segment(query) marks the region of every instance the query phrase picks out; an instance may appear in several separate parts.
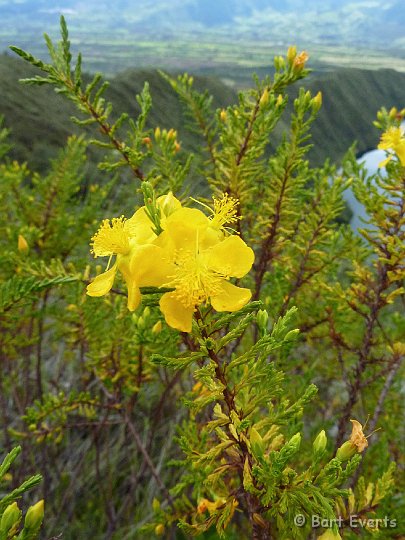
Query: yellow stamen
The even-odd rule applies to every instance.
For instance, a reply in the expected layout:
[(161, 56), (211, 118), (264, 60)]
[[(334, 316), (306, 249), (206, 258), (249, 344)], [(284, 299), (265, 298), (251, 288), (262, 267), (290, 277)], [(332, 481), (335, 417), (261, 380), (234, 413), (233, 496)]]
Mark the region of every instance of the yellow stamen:
[(122, 216), (119, 218), (113, 218), (110, 223), (110, 219), (105, 219), (96, 233), (92, 238), (92, 249), (91, 251), (95, 257), (102, 256), (110, 256), (116, 254), (127, 254), (130, 249), (129, 241), (130, 237), (128, 229), (126, 226), (126, 219)]
[(175, 273), (167, 286), (175, 289), (174, 293), (183, 306), (190, 308), (205, 302), (211, 297), (219, 293), (221, 281), (226, 277), (210, 269), (207, 265), (203, 254), (195, 253), (181, 249), (177, 251), (174, 262), (176, 267)]
[(221, 199), (213, 198), (214, 206), (213, 215), (211, 219), (212, 226), (219, 229), (223, 228), (225, 224), (229, 224), (234, 223), (240, 219), (237, 212), (237, 206), (240, 202), (238, 200), (230, 196), (226, 193), (224, 193)]

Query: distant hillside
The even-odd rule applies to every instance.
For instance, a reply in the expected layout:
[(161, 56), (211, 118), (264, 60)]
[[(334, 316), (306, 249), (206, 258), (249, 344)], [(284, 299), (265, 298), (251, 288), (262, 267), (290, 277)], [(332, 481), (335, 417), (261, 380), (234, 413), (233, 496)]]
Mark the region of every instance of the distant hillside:
[[(213, 29), (223, 31), (223, 35), (257, 38), (258, 34), (275, 42), (293, 39), (310, 43), (319, 43), (352, 46), (364, 46), (396, 48), (404, 49), (405, 6), (402, 0), (379, 0), (356, 2), (349, 0), (264, 0), (169, 0), (116, 0), (112, 2), (108, 0), (65, 0), (56, 4), (53, 0), (0, 0), (0, 17), (6, 30), (3, 35), (37, 36), (39, 40), (43, 31), (51, 31), (58, 20), (60, 13), (66, 14), (74, 27), (76, 37), (85, 36), (88, 29), (94, 35), (105, 33), (110, 34), (110, 39), (120, 41), (126, 32), (151, 39), (159, 39), (162, 31), (176, 34), (184, 32), (206, 31)], [(80, 24), (85, 19), (86, 25)]]
[(357, 141), (358, 154), (361, 154), (376, 147), (379, 139), (379, 132), (372, 124), (378, 110), (383, 106), (389, 109), (394, 106), (400, 109), (405, 107), (405, 74), (388, 69), (377, 70), (341, 69), (303, 82), (301, 85), (315, 93), (320, 90), (323, 96), (323, 105), (313, 126), (312, 132), (314, 147), (310, 154), (312, 162), (320, 165), (328, 155), (333, 161), (339, 161), (351, 143)]
[[(380, 106), (401, 108), (405, 106), (405, 75), (391, 70), (368, 71), (351, 69), (346, 69), (300, 82), (315, 94), (320, 89), (323, 94), (323, 106), (312, 131), (314, 148), (309, 155), (314, 166), (320, 164), (328, 157), (337, 163), (354, 140), (358, 140), (358, 149), (360, 153), (376, 146), (379, 132), (371, 125)], [(42, 170), (48, 161), (65, 142), (68, 135), (79, 130), (70, 120), (70, 116), (76, 112), (71, 104), (48, 87), (29, 87), (18, 82), (20, 78), (31, 76), (33, 70), (20, 60), (3, 54), (0, 58), (0, 115), (4, 115), (6, 124), (12, 131), (12, 157), (22, 161), (27, 160), (33, 169)], [(135, 116), (138, 110), (135, 94), (140, 92), (145, 80), (149, 81), (154, 105), (149, 125), (178, 129), (184, 148), (190, 150), (196, 149), (200, 143), (197, 136), (185, 131), (181, 105), (176, 95), (156, 71), (129, 70), (117, 75), (111, 82), (108, 97), (114, 104), (116, 114), (126, 111)], [(225, 107), (236, 99), (236, 93), (218, 79), (206, 77), (196, 77), (196, 88), (207, 89), (214, 97), (214, 107)], [(280, 129), (287, 126), (286, 122)]]
[[(36, 71), (30, 66), (19, 59), (3, 54), (0, 58), (0, 115), (4, 115), (6, 126), (12, 131), (11, 140), (14, 145), (10, 156), (21, 161), (28, 161), (33, 170), (43, 170), (49, 159), (55, 156), (57, 151), (65, 142), (68, 136), (73, 133), (82, 133), (82, 129), (71, 122), (70, 117), (78, 114), (74, 106), (67, 100), (54, 92), (53, 88), (46, 86), (39, 87), (20, 84), (19, 79), (32, 76)], [(134, 96), (141, 92), (145, 81), (149, 82), (153, 103), (153, 109), (150, 115), (150, 127), (175, 128), (183, 135), (182, 142), (184, 148), (190, 150), (196, 149), (199, 143), (197, 135), (185, 133), (183, 110), (182, 106), (172, 88), (156, 71), (129, 70), (119, 74), (111, 81), (111, 85), (105, 95), (113, 104), (117, 116), (124, 111), (135, 117), (140, 110)], [(235, 92), (215, 78), (196, 76), (194, 85), (203, 92), (206, 88), (213, 97), (213, 104), (215, 108), (227, 106), (236, 100)], [(93, 133), (92, 128), (88, 128), (88, 133)]]

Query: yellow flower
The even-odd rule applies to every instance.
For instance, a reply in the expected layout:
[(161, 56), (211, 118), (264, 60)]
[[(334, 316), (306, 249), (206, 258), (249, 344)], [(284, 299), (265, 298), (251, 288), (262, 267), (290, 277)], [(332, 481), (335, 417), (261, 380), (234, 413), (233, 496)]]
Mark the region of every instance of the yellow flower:
[[(168, 266), (163, 262), (156, 264), (162, 257), (161, 249), (153, 243), (157, 236), (152, 229), (152, 224), (145, 211), (145, 207), (141, 207), (129, 220), (123, 217), (104, 220), (99, 229), (92, 239), (92, 252), (95, 257), (104, 256), (109, 256), (110, 260), (106, 271), (95, 278), (87, 287), (87, 295), (95, 297), (99, 297), (108, 293), (112, 287), (118, 270), (122, 273), (128, 289), (128, 308), (131, 312), (138, 307), (141, 298), (140, 287), (153, 286), (160, 286), (162, 282), (167, 279)], [(170, 194), (159, 198), (157, 202), (164, 217), (182, 205)], [(114, 265), (108, 269), (111, 259), (115, 254), (116, 260)]]
[[(396, 127), (392, 126), (385, 131), (382, 135), (380, 141), (377, 148), (384, 150), (393, 151), (398, 157), (402, 166), (405, 166), (405, 138), (403, 133), (400, 127)], [(385, 167), (388, 162), (393, 158), (393, 154), (389, 153), (388, 157), (379, 164), (379, 168)]]
[(249, 289), (237, 287), (228, 281), (230, 277), (241, 278), (250, 270), (254, 259), (253, 251), (236, 235), (225, 237), (220, 228), (225, 222), (208, 219), (199, 209), (181, 208), (174, 212), (165, 220), (164, 229), (156, 243), (165, 251), (165, 260), (171, 267), (168, 276), (168, 280), (160, 285), (175, 289), (175, 291), (164, 293), (160, 301), (160, 307), (169, 326), (187, 332), (191, 331), (192, 319), (196, 306), (209, 300), (216, 311), (237, 311), (250, 300), (251, 294)]

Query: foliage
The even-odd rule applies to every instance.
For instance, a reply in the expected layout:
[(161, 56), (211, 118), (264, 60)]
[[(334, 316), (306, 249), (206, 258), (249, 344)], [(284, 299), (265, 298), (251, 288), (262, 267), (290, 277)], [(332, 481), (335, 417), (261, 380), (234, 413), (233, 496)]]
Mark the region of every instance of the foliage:
[[(0, 501), (0, 538), (3, 540), (33, 540), (38, 537), (42, 522), (44, 510), (44, 504), (43, 499), (34, 505), (29, 507), (25, 515), (23, 527), (20, 527), (22, 517), (22, 513), (16, 501), (27, 491), (39, 484), (42, 478), (41, 475), (36, 475), (29, 478), (10, 492), (3, 495)], [(12, 475), (8, 472), (11, 466), (17, 457), (21, 452), (21, 447), (17, 446), (6, 456), (0, 466), (0, 485), (3, 491), (4, 485), (10, 482)]]
[[(61, 20), (62, 41), (56, 45), (46, 38), (53, 63), (46, 63), (15, 47), (14, 51), (43, 72), (24, 82), (52, 86), (78, 107), (77, 125), (96, 128), (91, 141), (73, 136), (43, 176), (4, 156), (0, 171), (1, 229), (1, 376), (2, 445), (9, 447), (20, 440), (26, 456), (21, 475), (39, 469), (44, 476), (43, 491), (48, 507), (45, 534), (74, 538), (140, 539), (157, 535), (169, 538), (258, 538), (368, 537), (371, 529), (382, 538), (400, 537), (401, 485), (393, 468), (403, 471), (401, 383), (404, 325), (402, 316), (404, 252), (404, 168), (394, 147), (385, 171), (370, 177), (349, 150), (340, 172), (329, 161), (315, 169), (308, 162), (311, 129), (322, 104), (322, 96), (300, 89), (292, 103), (291, 122), (274, 152), (270, 140), (286, 113), (289, 87), (307, 75), (307, 55), (289, 47), (286, 57), (275, 57), (275, 76), (255, 79), (253, 88), (239, 94), (236, 104), (215, 111), (209, 94), (196, 91), (191, 75), (163, 76), (187, 108), (187, 125), (200, 133), (205, 145), (193, 155), (184, 149), (176, 130), (147, 124), (152, 104), (147, 84), (137, 98), (141, 113), (134, 119), (125, 114), (114, 116), (101, 77), (83, 83), (80, 55), (73, 65), (67, 28)], [(371, 218), (359, 235), (338, 220), (344, 206), (343, 193), (350, 185)], [(103, 149), (98, 184), (85, 181), (85, 151), (90, 143)], [(236, 290), (251, 291), (236, 307), (217, 298), (230, 276), (236, 276)], [(376, 122), (384, 132), (400, 124), (405, 112), (381, 110)], [(187, 191), (202, 173), (215, 200), (187, 197)], [(189, 309), (191, 322), (178, 324), (166, 302), (175, 297), (178, 310)], [(89, 263), (87, 246), (91, 240), (93, 255), (108, 257), (107, 270)], [(314, 515), (323, 519), (320, 530), (312, 529)], [(172, 274), (157, 278), (167, 262)], [(192, 291), (191, 311), (184, 290)], [(236, 250), (217, 252), (225, 243)], [(353, 513), (363, 525), (352, 525)]]

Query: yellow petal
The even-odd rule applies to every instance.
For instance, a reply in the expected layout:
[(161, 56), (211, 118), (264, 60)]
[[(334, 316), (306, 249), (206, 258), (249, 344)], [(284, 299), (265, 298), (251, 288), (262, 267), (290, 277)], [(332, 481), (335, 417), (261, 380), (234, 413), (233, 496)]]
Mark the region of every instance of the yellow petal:
[(387, 163), (391, 160), (393, 156), (391, 155), (389, 155), (386, 159), (382, 161), (378, 164), (378, 168), (382, 168), (386, 167)]
[(173, 293), (165, 293), (161, 298), (159, 304), (162, 312), (168, 325), (180, 331), (186, 332), (190, 332), (192, 327), (192, 318), (194, 310), (193, 308), (187, 308), (183, 306)]
[(135, 249), (133, 254), (130, 259), (128, 267), (128, 272), (137, 283), (139, 287), (147, 287), (152, 286), (159, 287), (164, 285), (170, 280), (169, 276), (173, 275), (174, 269), (173, 264), (170, 263), (166, 253), (161, 247), (153, 244), (148, 244), (140, 246)]
[(87, 287), (87, 295), (94, 297), (99, 297), (104, 295), (108, 293), (111, 289), (114, 281), (117, 268), (117, 263), (111, 269), (97, 276)]
[(133, 216), (126, 221), (126, 228), (131, 236), (137, 244), (141, 244), (148, 243), (152, 242), (156, 236), (152, 229), (152, 223), (145, 211), (145, 207), (141, 207), (135, 212)]
[(395, 149), (397, 155), (400, 161), (402, 166), (405, 166), (405, 140), (403, 143), (398, 145)]
[(184, 248), (194, 250), (198, 241), (199, 231), (210, 226), (210, 221), (199, 209), (181, 208), (171, 214), (162, 224), (165, 230), (170, 236), (174, 244), (176, 249)]
[(226, 281), (224, 279), (221, 283), (221, 292), (211, 298), (211, 303), (216, 311), (237, 311), (247, 304), (251, 297), (251, 291), (246, 288), (240, 288)]
[(221, 274), (240, 278), (247, 274), (250, 270), (254, 261), (254, 253), (252, 249), (246, 245), (244, 241), (238, 236), (234, 235), (226, 238), (222, 241), (213, 246), (209, 252), (208, 259), (208, 264), (210, 268)]
[(134, 311), (139, 305), (141, 301), (141, 295), (139, 287), (136, 282), (132, 281), (127, 281), (128, 297), (127, 306), (129, 311)]

